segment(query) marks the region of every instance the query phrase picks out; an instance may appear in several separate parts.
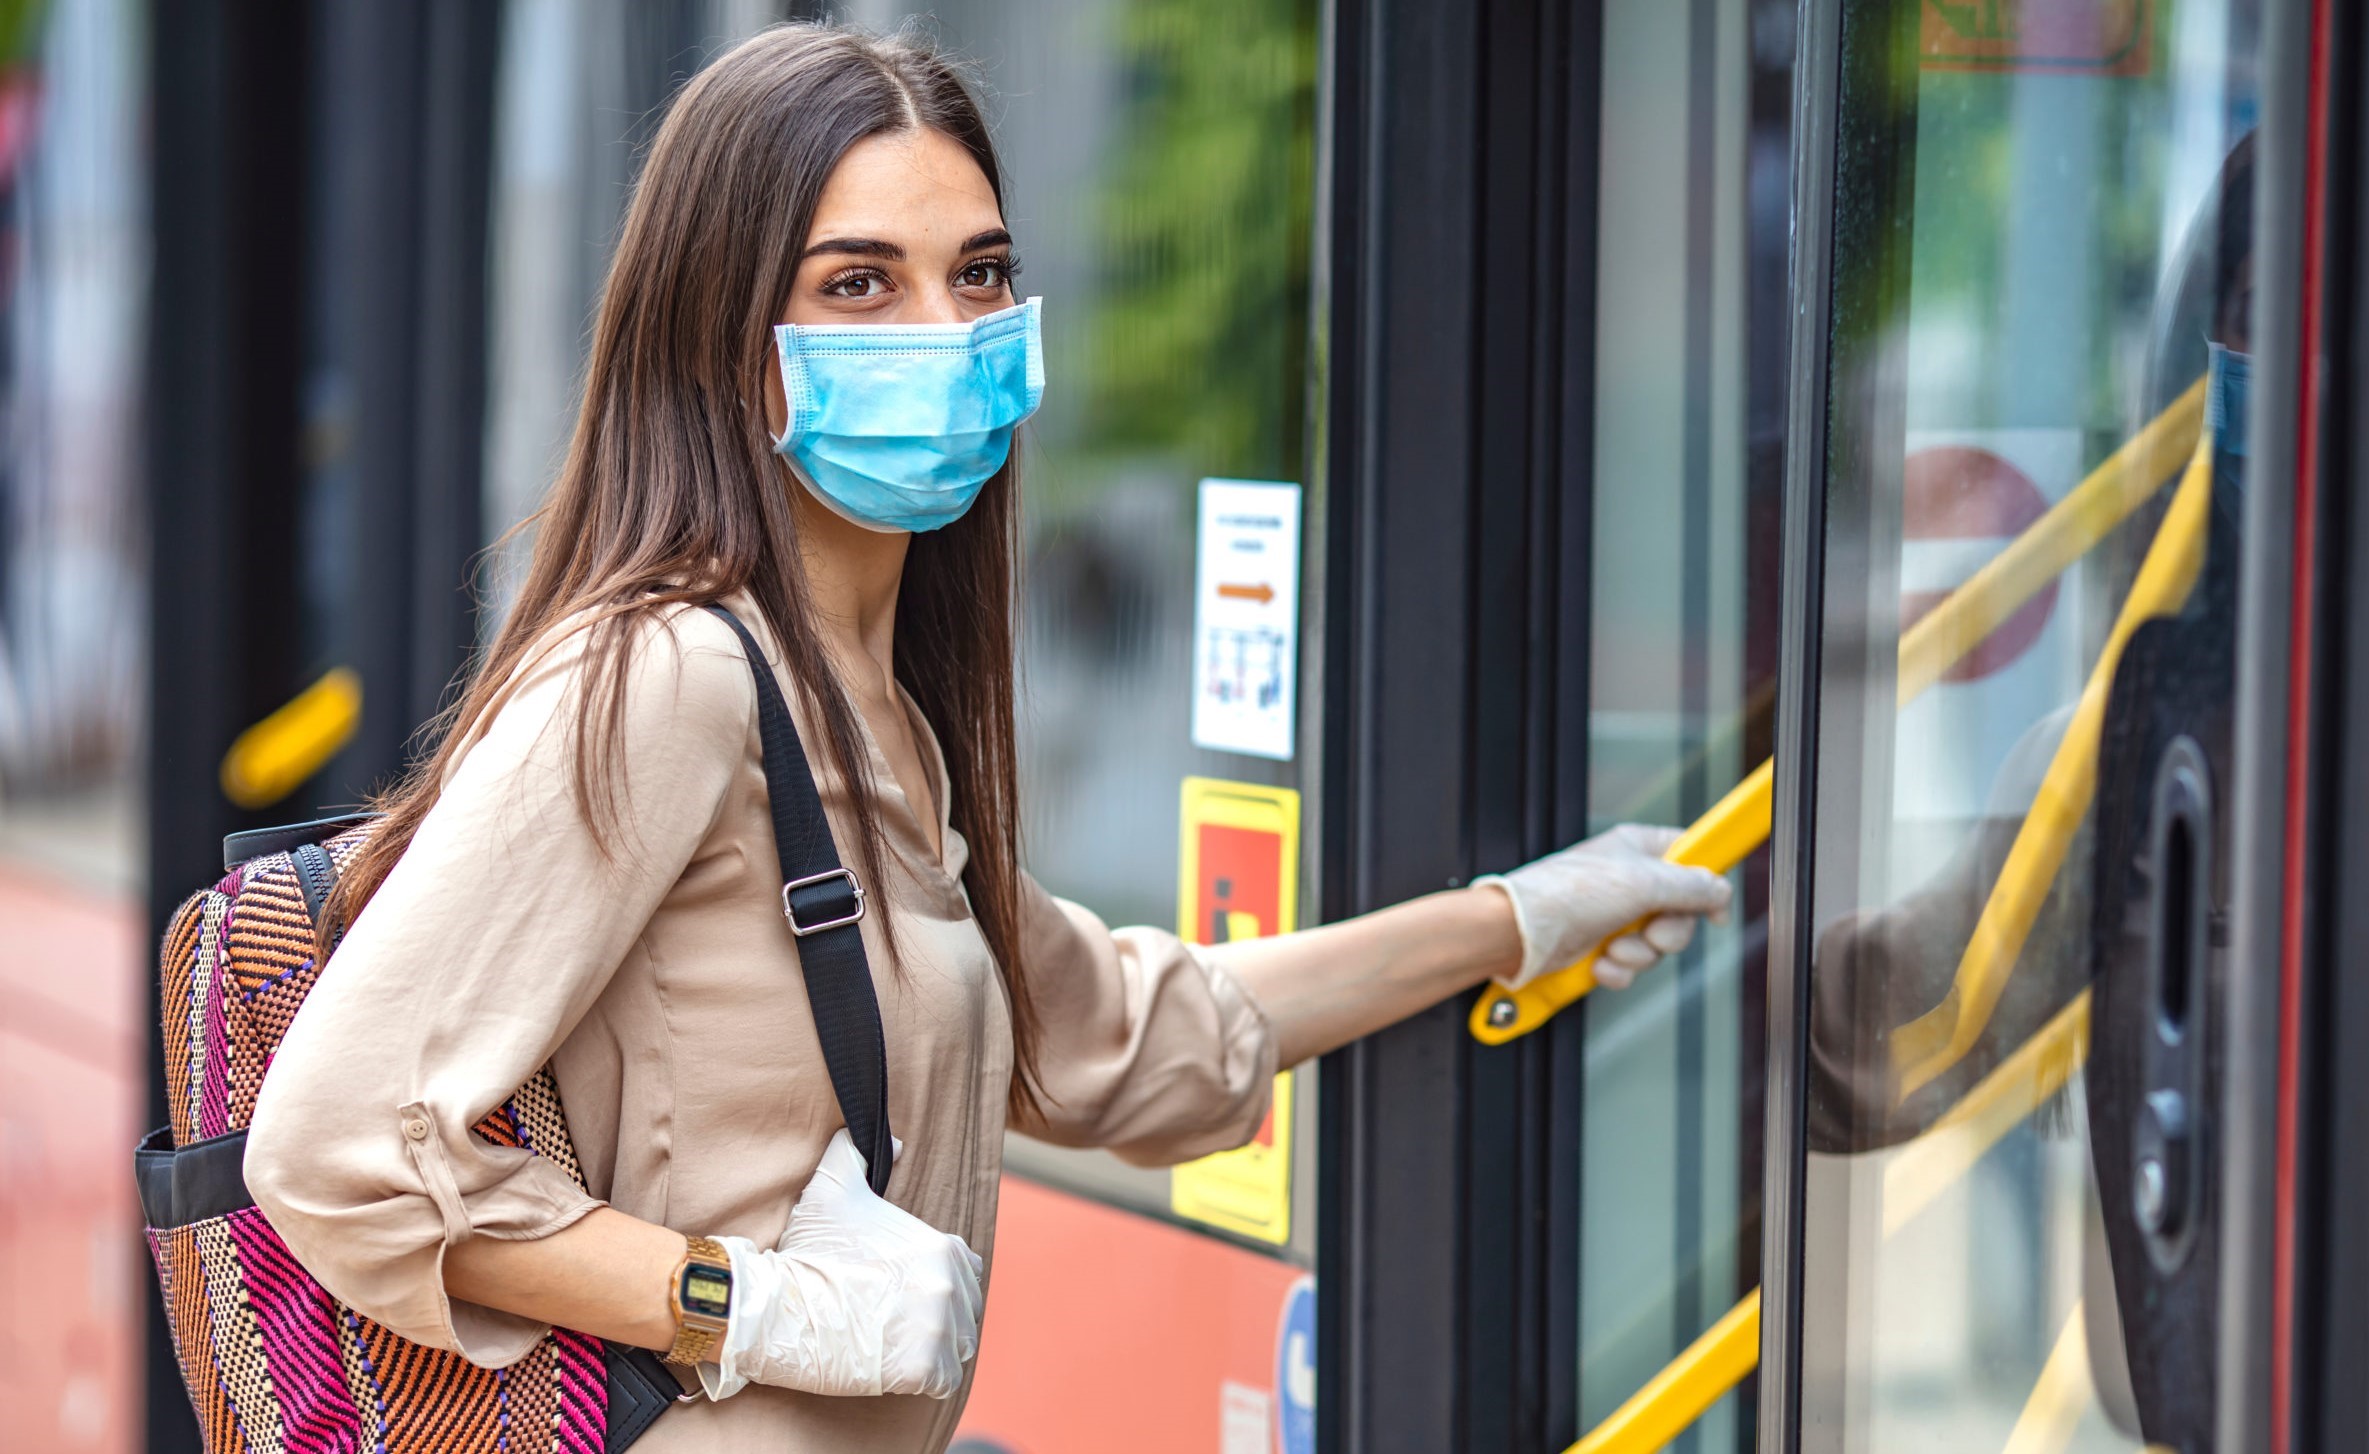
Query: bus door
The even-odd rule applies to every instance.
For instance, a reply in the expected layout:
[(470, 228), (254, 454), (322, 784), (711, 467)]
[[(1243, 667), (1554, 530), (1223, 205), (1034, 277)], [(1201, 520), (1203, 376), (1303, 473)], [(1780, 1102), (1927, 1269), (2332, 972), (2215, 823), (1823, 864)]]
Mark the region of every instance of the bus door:
[[(1468, 688), (1432, 739), (1461, 744), (1465, 770), (1428, 789), (1429, 812), (1465, 815), (1463, 862), (1416, 837), (1391, 847), (1404, 869), (1426, 848), (1445, 872), (1498, 868), (1626, 822), (1703, 826), (1694, 860), (1736, 876), (1736, 913), (1621, 992), (1599, 989), (1585, 965), (1552, 974), (1516, 995), (1487, 987), (1449, 1007), (1462, 1060), (1443, 1056), (1436, 1024), (1400, 1026), (1339, 1057), (1381, 1092), (1339, 1101), (1399, 1144), (1437, 1135), (1467, 1168), (1464, 1187), (1394, 1193), (1462, 1244), (1454, 1280), (1409, 1287), (1403, 1248), (1361, 1266), (1345, 1317), (1371, 1307), (1373, 1361), (1410, 1366), (1441, 1325), (1457, 1330), (1465, 1368), (1461, 1417), (1434, 1417), (1401, 1388), (1346, 1369), (1342, 1448), (1717, 1450), (1749, 1447), (1760, 1269), (1769, 757), (1775, 716), (1793, 4), (1788, 0), (1613, 0), (1574, 7), (1483, 6), (1481, 259), (1470, 511), (1407, 550), (1410, 576), (1447, 541), (1475, 564), (1467, 654), (1451, 662)], [(1438, 695), (1409, 693), (1373, 730), (1404, 733)], [(1421, 458), (1408, 496), (1442, 507), (1438, 467)], [(1382, 1436), (1427, 1417), (1427, 1443)]]
[(2294, 387), (2292, 178), (2300, 178), (2303, 6), (2263, 0), (2099, 1), (2049, 7), (1836, 0), (1804, 8), (1796, 172), (1797, 240), (1769, 992), (1771, 1062), (1760, 1443), (1769, 1449), (2006, 1451), (2256, 1449), (2261, 1441), (2268, 1128), (2254, 1111), (2278, 955), (2287, 657), (2242, 649), (2269, 611), (2284, 620)]

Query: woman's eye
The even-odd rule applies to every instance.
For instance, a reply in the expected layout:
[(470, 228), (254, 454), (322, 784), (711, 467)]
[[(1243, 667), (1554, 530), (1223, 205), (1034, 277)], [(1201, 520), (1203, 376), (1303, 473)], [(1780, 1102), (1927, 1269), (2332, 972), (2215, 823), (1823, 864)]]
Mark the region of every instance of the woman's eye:
[(872, 270), (852, 270), (832, 277), (822, 285), (821, 291), (828, 295), (854, 299), (874, 298), (887, 291), (887, 279), (882, 275)]
[(967, 288), (991, 291), (1000, 291), (1008, 287), (1016, 268), (1010, 261), (999, 259), (983, 259), (969, 263), (957, 277), (958, 285)]

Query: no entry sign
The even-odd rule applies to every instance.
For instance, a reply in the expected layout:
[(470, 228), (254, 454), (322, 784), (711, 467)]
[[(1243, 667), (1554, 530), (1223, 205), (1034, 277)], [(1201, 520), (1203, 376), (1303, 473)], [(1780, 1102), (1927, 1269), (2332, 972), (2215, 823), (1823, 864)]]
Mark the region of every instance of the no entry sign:
[[(1905, 460), (1903, 485), (1902, 630), (1906, 630), (2044, 514), (2050, 503), (2024, 472), (1992, 451), (1968, 445), (1941, 445), (1917, 451)], [(2024, 655), (2040, 637), (2055, 610), (2059, 584), (2052, 581), (1944, 674), (1945, 682), (1972, 682), (1991, 676)]]
[[(2082, 666), (2081, 596), (2079, 565), (2041, 590), (1956, 663), (1940, 681), (1899, 714), (1892, 765), (1895, 811), (1904, 820), (1960, 822), (1979, 815), (2020, 813), (2028, 802), (2029, 788), (2000, 780), (2009, 754), (2031, 729), (2079, 692)], [(2072, 429), (2005, 429), (1910, 434), (1902, 475), (1898, 608), (1903, 629), (1930, 610), (2032, 525), (2080, 477), (2083, 435)], [(1895, 865), (1913, 884), (1932, 866), (1904, 839)], [(1934, 842), (1956, 843), (1955, 829)]]

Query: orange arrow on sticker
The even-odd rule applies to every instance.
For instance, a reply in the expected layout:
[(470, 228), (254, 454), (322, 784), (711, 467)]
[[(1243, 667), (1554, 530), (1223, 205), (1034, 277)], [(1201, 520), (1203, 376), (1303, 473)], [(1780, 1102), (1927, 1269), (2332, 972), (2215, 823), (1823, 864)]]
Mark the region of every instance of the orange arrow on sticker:
[(1223, 599), (1253, 600), (1263, 605), (1270, 603), (1276, 594), (1266, 582), (1253, 585), (1222, 583), (1217, 587), (1217, 595)]

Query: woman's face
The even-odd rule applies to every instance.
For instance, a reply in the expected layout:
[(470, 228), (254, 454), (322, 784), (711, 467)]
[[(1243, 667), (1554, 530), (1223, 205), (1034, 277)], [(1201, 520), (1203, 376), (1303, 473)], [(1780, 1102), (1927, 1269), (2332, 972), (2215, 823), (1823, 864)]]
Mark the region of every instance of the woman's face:
[[(941, 132), (926, 129), (875, 135), (852, 146), (828, 178), (819, 199), (788, 303), (777, 322), (795, 324), (960, 324), (1013, 305), (1014, 253), (995, 195), (981, 169), (961, 145)], [(767, 420), (777, 435), (787, 422), (779, 370), (767, 369)]]
[(962, 323), (1012, 305), (1013, 247), (995, 196), (983, 172), (960, 144), (939, 131), (920, 130), (871, 136), (852, 147), (825, 182), (782, 322), (805, 324), (889, 323), (928, 324)]

